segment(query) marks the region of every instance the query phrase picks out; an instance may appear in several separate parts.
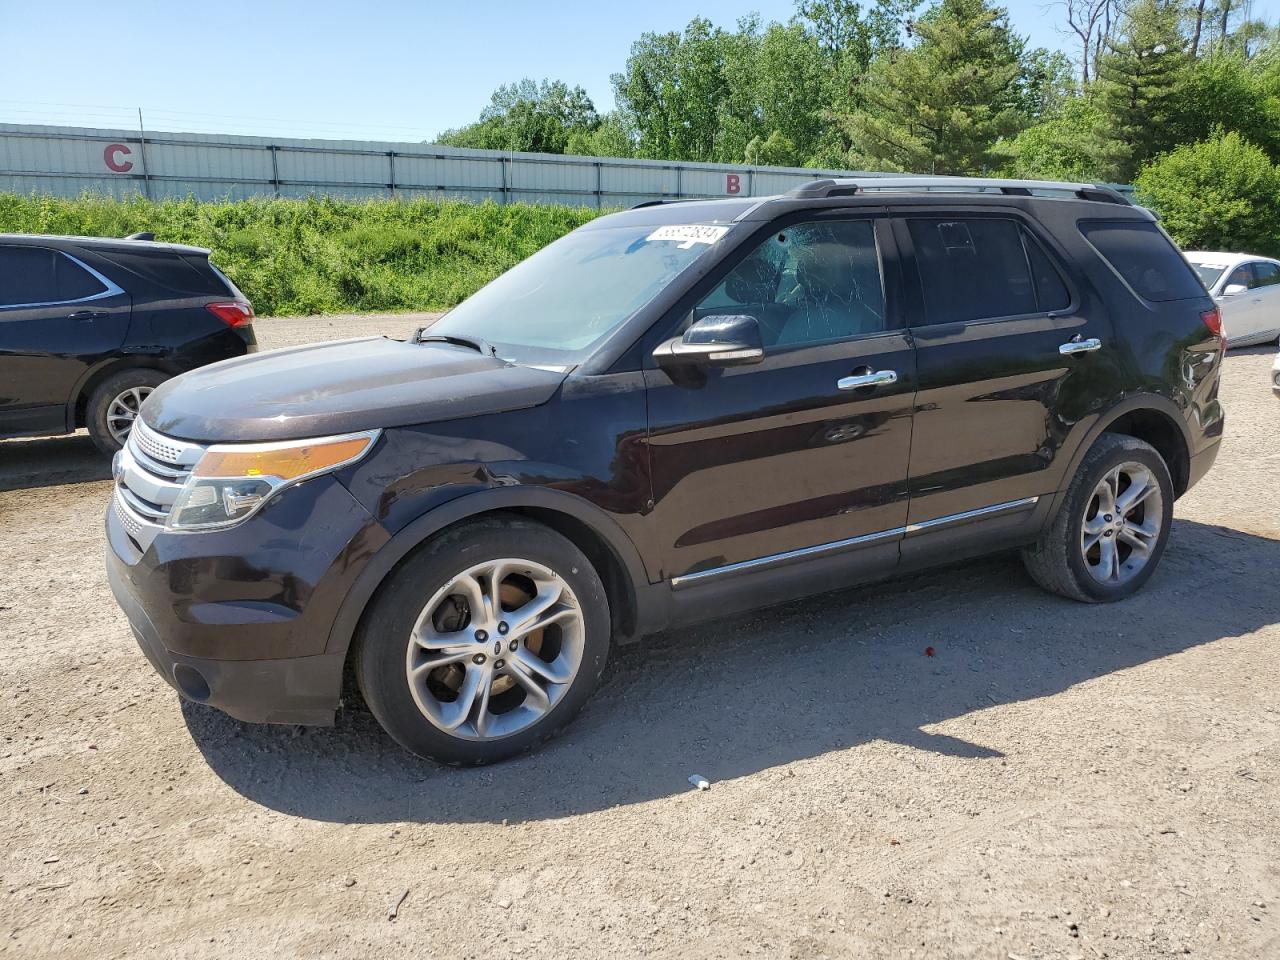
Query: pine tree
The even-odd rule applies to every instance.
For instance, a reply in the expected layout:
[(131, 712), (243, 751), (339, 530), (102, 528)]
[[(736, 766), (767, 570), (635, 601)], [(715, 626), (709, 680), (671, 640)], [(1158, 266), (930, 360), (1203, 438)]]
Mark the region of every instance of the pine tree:
[(1094, 93), (1104, 118), (1098, 131), (1101, 167), (1112, 180), (1126, 183), (1143, 163), (1166, 147), (1170, 99), (1188, 62), (1187, 44), (1180, 27), (1182, 9), (1176, 0), (1133, 0), (1126, 9), (1117, 34), (1108, 41), (1107, 50), (1100, 59)]
[(851, 164), (920, 173), (959, 174), (980, 172), (997, 162), (992, 150), (999, 139), (1013, 134), (1027, 122), (1020, 108), (1021, 51), (1024, 43), (1010, 32), (1006, 12), (981, 0), (941, 0), (912, 27), (919, 41), (910, 48), (890, 52), (874, 63), (863, 92), (865, 106), (844, 119), (852, 142)]

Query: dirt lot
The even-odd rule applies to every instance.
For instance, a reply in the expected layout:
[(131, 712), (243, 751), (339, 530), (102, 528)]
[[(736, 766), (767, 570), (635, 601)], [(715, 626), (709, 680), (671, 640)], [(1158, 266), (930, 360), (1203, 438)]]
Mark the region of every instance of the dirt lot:
[[(463, 772), (413, 760), (384, 738), (364, 709), (347, 709), (334, 729), (254, 728), (180, 701), (144, 662), (102, 578), (100, 524), (110, 484), (86, 437), (0, 443), (0, 634), (3, 644), (0, 954), (18, 957), (522, 957), (681, 956), (1025, 958), (1280, 957), (1280, 404), (1266, 385), (1271, 354), (1254, 349), (1227, 359), (1228, 436), (1215, 471), (1177, 506), (1177, 525), (1161, 570), (1139, 597), (1117, 606), (1084, 607), (1040, 593), (1010, 557), (976, 563), (669, 634), (622, 651), (601, 693), (564, 737), (537, 755), (493, 768)], [(377, 330), (407, 334), (412, 319), (261, 321), (264, 345)], [(689, 788), (693, 772), (714, 782), (709, 793)]]

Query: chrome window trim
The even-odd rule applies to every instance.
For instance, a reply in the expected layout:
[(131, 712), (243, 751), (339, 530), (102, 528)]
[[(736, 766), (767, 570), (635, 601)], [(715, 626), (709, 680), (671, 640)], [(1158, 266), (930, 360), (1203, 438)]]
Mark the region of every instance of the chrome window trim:
[[(90, 302), (126, 293), (122, 288), (95, 269), (73, 255), (58, 249), (37, 246), (33, 249), (50, 250), (55, 254), (65, 257), (87, 272), (106, 287), (102, 292), (84, 297), (68, 300), (23, 303), (15, 304), (0, 304), (0, 311), (20, 309), (29, 309), (50, 306), (71, 305)], [(17, 245), (8, 245), (9, 248), (18, 249)]]
[(711, 581), (745, 571), (768, 568), (800, 559), (821, 556), (840, 552), (848, 548), (901, 537), (972, 519), (1033, 506), (1038, 502), (1039, 496), (1034, 496), (987, 506), (877, 532), (730, 564), (671, 578), (670, 585), (674, 589)]

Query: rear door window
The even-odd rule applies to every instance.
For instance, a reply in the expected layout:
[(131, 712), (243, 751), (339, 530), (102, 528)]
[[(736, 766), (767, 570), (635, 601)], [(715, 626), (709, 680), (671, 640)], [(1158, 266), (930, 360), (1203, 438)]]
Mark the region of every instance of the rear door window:
[(6, 307), (62, 303), (84, 299), (104, 292), (106, 288), (95, 276), (68, 257), (56, 251), (45, 248), (20, 246), (2, 246), (0, 250), (0, 306)]
[(1280, 265), (1268, 262), (1256, 262), (1252, 264), (1254, 277), (1253, 287), (1263, 287), (1280, 284)]
[(990, 218), (954, 219), (911, 218), (907, 221), (925, 300), (925, 322), (932, 325), (1035, 314), (1066, 308), (1072, 300), (1062, 276), (1038, 243), (1014, 220)]
[(1149, 221), (1081, 221), (1079, 225), (1082, 233), (1103, 258), (1124, 280), (1133, 291), (1148, 301), (1160, 302), (1205, 297), (1205, 291), (1196, 274), (1156, 224)]

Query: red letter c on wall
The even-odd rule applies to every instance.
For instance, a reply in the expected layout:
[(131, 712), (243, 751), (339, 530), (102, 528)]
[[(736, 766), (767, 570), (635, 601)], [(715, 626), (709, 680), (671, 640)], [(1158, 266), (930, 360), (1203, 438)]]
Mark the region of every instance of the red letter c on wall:
[(104, 149), (103, 158), (107, 168), (114, 172), (121, 173), (129, 172), (134, 166), (131, 160), (120, 160), (119, 155), (128, 156), (132, 150), (125, 144), (114, 143), (109, 145)]

